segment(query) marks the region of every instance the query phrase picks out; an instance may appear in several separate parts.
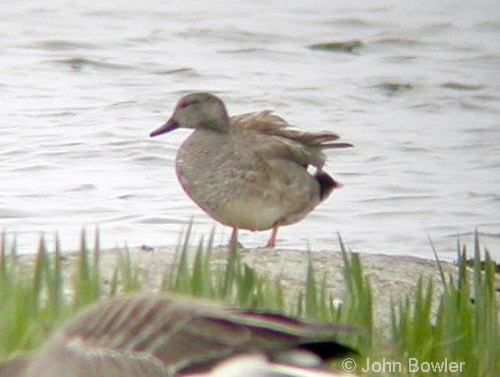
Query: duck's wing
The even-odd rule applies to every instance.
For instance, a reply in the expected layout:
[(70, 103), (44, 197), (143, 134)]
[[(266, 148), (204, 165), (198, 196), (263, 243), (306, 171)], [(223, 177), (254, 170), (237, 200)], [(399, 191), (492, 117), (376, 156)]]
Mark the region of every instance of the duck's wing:
[(266, 110), (261, 112), (248, 113), (230, 117), (231, 128), (232, 132), (253, 132), (267, 137), (261, 137), (261, 142), (258, 147), (258, 153), (264, 160), (278, 158), (291, 160), (303, 166), (312, 165), (320, 169), (324, 164), (326, 158), (322, 151), (323, 149), (352, 147), (352, 145), (348, 143), (333, 142), (339, 139), (339, 136), (330, 132), (325, 132), (315, 133), (305, 132), (295, 129), (282, 118), (272, 113), (272, 111)]
[(227, 309), (212, 305), (200, 304), (196, 301), (169, 297), (162, 295), (142, 295), (117, 299), (95, 306), (60, 329), (35, 357), (29, 369), (28, 377), (63, 377), (70, 370), (75, 377), (113, 376), (136, 377), (172, 376), (181, 374), (205, 372), (230, 356), (256, 352), (272, 359), (293, 350), (301, 350), (321, 360), (354, 351), (336, 342), (337, 333), (354, 330), (344, 326), (331, 324), (323, 325), (302, 322), (279, 315)]

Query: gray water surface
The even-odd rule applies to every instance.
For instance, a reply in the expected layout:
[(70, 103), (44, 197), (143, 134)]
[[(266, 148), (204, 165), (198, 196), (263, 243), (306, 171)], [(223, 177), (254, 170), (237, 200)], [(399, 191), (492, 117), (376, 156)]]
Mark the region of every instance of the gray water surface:
[[(215, 224), (184, 194), (174, 174), (175, 151), (189, 131), (181, 130), (153, 140), (147, 135), (166, 120), (180, 96), (192, 91), (212, 91), (225, 100), (231, 114), (270, 109), (298, 127), (312, 131), (329, 130), (339, 133), (344, 141), (352, 142), (356, 148), (328, 152), (327, 171), (345, 185), (300, 223), (281, 229), (277, 243), (283, 248), (337, 249), (338, 232), (353, 251), (431, 256), (428, 234), (443, 258), (454, 258), (457, 239), (470, 244), (472, 233), (477, 226), (487, 247), (500, 258), (500, 4), (494, 1), (352, 2), (316, 1), (308, 2), (220, 1), (201, 2), (148, 0), (144, 1), (103, 1), (93, 7), (77, 1), (4, 1), (0, 18), (0, 133), (0, 225), (10, 241), (15, 235), (21, 252), (34, 252), (41, 231), (50, 239), (57, 230), (65, 249), (76, 248), (80, 228), (100, 226), (103, 247), (176, 244), (180, 233), (193, 217), (195, 236), (207, 235)], [(355, 40), (362, 43), (350, 51), (311, 49), (312, 44)], [(241, 242), (247, 246), (258, 246), (266, 243), (268, 233), (241, 232)], [(218, 225), (216, 241), (226, 242), (231, 230)]]

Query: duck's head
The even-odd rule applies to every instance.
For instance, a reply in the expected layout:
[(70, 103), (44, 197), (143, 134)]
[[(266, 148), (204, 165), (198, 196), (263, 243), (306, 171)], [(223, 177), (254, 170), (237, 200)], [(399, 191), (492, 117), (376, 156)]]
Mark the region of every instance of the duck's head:
[(180, 99), (171, 118), (163, 125), (149, 134), (152, 137), (157, 136), (179, 128), (202, 129), (208, 129), (221, 132), (227, 132), (229, 125), (229, 118), (224, 103), (217, 97), (209, 93), (194, 93), (185, 96)]

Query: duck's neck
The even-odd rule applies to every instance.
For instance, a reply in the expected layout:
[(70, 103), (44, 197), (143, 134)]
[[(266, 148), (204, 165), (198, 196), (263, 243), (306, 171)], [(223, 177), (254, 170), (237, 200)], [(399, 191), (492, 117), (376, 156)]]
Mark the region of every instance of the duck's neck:
[(229, 118), (226, 113), (222, 115), (212, 119), (210, 119), (202, 125), (202, 129), (218, 132), (223, 133), (228, 133), (230, 125)]

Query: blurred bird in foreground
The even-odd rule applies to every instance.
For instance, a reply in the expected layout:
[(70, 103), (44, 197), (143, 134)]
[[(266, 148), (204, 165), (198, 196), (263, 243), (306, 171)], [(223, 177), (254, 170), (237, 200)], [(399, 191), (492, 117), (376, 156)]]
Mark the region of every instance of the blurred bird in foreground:
[(321, 368), (324, 361), (355, 353), (352, 349), (337, 342), (337, 335), (357, 332), (353, 328), (335, 324), (318, 324), (300, 321), (281, 315), (256, 311), (230, 309), (203, 301), (156, 294), (143, 294), (123, 297), (99, 304), (87, 310), (55, 332), (43, 347), (31, 357), (15, 359), (0, 365), (0, 376), (45, 377), (150, 377), (185, 376), (239, 377), (254, 376), (262, 377), (299, 376), (335, 377), (344, 375)]

